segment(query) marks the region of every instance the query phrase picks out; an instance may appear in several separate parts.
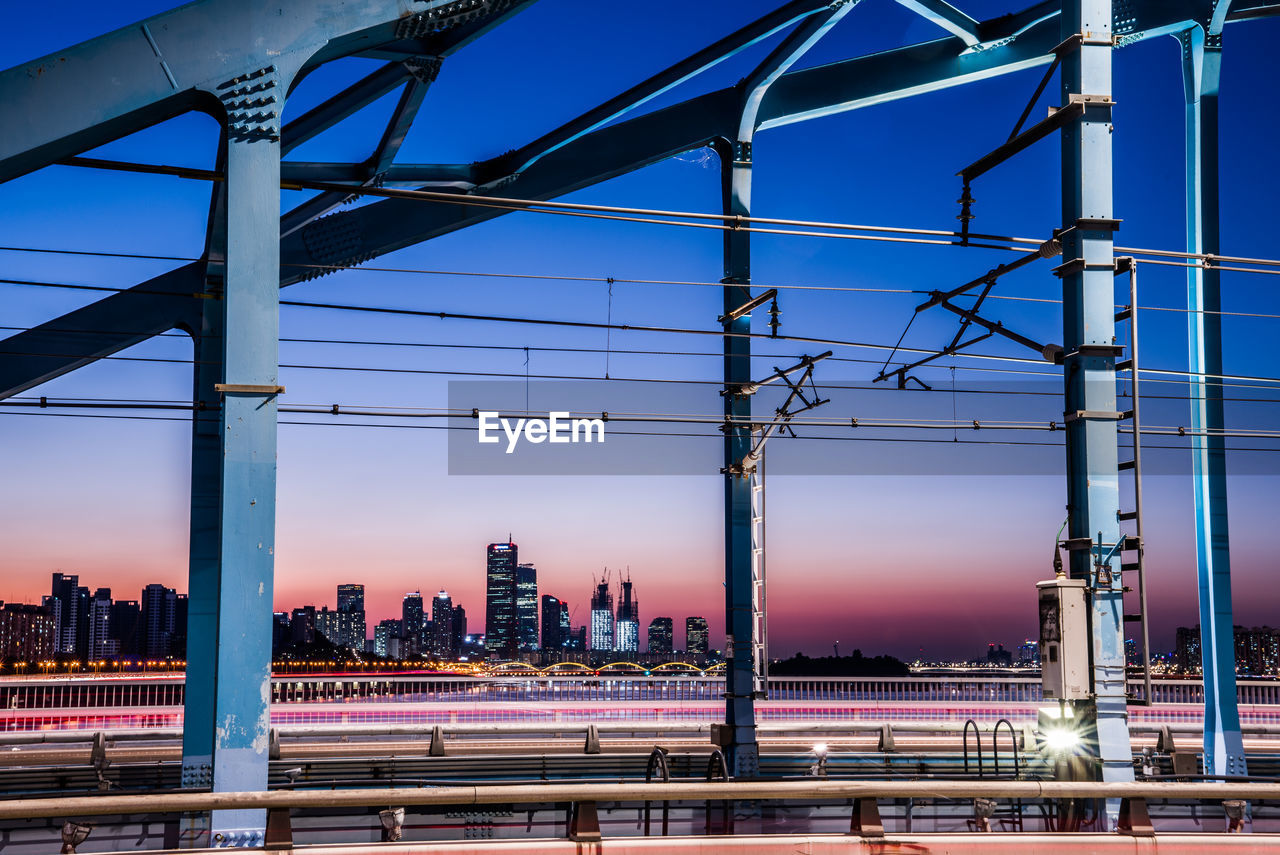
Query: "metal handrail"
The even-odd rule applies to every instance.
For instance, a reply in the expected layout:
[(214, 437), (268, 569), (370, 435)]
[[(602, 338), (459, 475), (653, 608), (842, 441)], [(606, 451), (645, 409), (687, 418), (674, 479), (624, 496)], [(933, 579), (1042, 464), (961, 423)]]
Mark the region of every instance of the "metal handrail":
[(1280, 783), (1220, 783), (995, 781), (843, 781), (827, 779), (807, 781), (765, 781), (515, 785), (286, 791), (173, 793), (0, 800), (0, 819), (27, 819), (265, 809), (315, 809), (385, 805), (422, 806), (670, 801), (811, 799), (816, 800), (926, 798), (938, 799), (1139, 799), (1280, 801)]
[[(522, 723), (283, 725), (274, 728), (281, 738), (386, 736), (429, 736), (434, 727), (440, 727), (446, 735), (586, 734), (591, 722), (528, 722)], [(936, 721), (914, 721), (892, 722), (870, 720), (852, 721), (819, 720), (811, 722), (768, 722), (757, 725), (758, 733), (774, 735), (833, 734), (878, 734), (887, 723), (895, 734), (960, 732), (966, 725), (990, 734), (1001, 723)], [(110, 742), (179, 740), (183, 734), (180, 727), (152, 728), (113, 730), (91, 729), (0, 732), (0, 746), (75, 743), (90, 743), (99, 732)], [(710, 734), (710, 723), (636, 720), (596, 723), (598, 733), (671, 734)], [(1201, 734), (1203, 726), (1193, 722), (1131, 722), (1128, 727), (1131, 733), (1158, 733), (1164, 729), (1177, 733)], [(1240, 727), (1244, 734), (1280, 736), (1280, 725), (1245, 723)]]

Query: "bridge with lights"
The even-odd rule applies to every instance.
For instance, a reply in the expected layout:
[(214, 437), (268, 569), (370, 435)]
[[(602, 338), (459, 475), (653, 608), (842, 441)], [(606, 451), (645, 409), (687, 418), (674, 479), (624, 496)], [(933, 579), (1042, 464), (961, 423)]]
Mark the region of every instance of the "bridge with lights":
[[(917, 847), (920, 809), (934, 817), (935, 845), (953, 852), (1066, 848), (1070, 840), (1037, 838), (1031, 831), (1124, 831), (1077, 844), (1099, 851), (1135, 851), (1162, 803), (1223, 830), (1255, 829), (1250, 839), (1162, 832), (1162, 851), (1276, 846), (1263, 832), (1280, 785), (1250, 779), (1232, 638), (1220, 298), (1221, 269), (1270, 270), (1274, 261), (1220, 255), (1217, 145), (1220, 62), (1229, 31), (1278, 14), (1269, 0), (1046, 0), (987, 21), (942, 0), (895, 0), (938, 28), (937, 38), (805, 69), (797, 63), (841, 22), (877, 0), (791, 0), (544, 135), (476, 164), (404, 164), (396, 155), (443, 63), (498, 27), (515, 27), (532, 0), (200, 0), (0, 73), (0, 182), (53, 166), (166, 175), (210, 182), (211, 201), (206, 249), (199, 259), (7, 338), (0, 347), (0, 400), (37, 407), (21, 394), (171, 329), (190, 334), (194, 349), (191, 413), (190, 614), (185, 681), (97, 676), (42, 683), (36, 674), (4, 679), (6, 723), (31, 715), (35, 698), (167, 691), (163, 725), (181, 727), (179, 789), (139, 799), (107, 789), (91, 797), (0, 801), (1, 821), (162, 814), (163, 845), (291, 847), (305, 817), (360, 816), (327, 840), (399, 839), (407, 810), (464, 814), (475, 838), (520, 825), (595, 845), (612, 804), (648, 831), (656, 809), (687, 838), (703, 822), (735, 837), (719, 847), (766, 851), (768, 831), (804, 835), (840, 824), (866, 847), (890, 833)], [(651, 754), (650, 784), (579, 782), (503, 786), (282, 788), (272, 780), (277, 710), (293, 708), (290, 685), (344, 689), (402, 677), (271, 677), (277, 414), (288, 410), (278, 376), (280, 290), (514, 211), (552, 212), (704, 225), (724, 235), (723, 439), (726, 660), (713, 696), (698, 699), (715, 749), (701, 783), (671, 783), (666, 753)], [(997, 335), (1062, 368), (1067, 474), (1063, 572), (1041, 586), (1041, 610), (1063, 657), (1036, 698), (994, 705), (987, 714), (1036, 722), (1040, 780), (961, 781), (831, 780), (829, 764), (813, 761), (800, 781), (770, 780), (760, 749), (770, 711), (793, 703), (767, 674), (762, 456), (768, 439), (823, 400), (808, 391), (819, 355), (758, 381), (752, 371), (750, 313), (776, 297), (751, 285), (751, 235), (765, 231), (921, 238), (911, 231), (753, 217), (751, 191), (755, 134), (1035, 68), (1047, 70), (1010, 138), (960, 172), (959, 229), (927, 240), (1012, 249), (1016, 258), (921, 304), (957, 315), (962, 329), (937, 357)], [(1138, 725), (1165, 710), (1149, 672), (1133, 683), (1125, 668), (1126, 625), (1135, 627), (1147, 662), (1136, 319), (1138, 269), (1171, 258), (1186, 266), (1190, 325), (1191, 455), (1203, 663), (1191, 720), (1203, 732), (1199, 763), (1172, 783), (1151, 772), (1135, 782)], [(1164, 36), (1178, 39), (1185, 94), (1187, 216), (1185, 253), (1114, 247), (1112, 139), (1136, 130), (1113, 125), (1113, 58), (1135, 43)], [(1032, 240), (973, 233), (974, 189), (1000, 164), (1052, 136), (1061, 139), (1061, 228)], [(718, 155), (724, 210), (714, 215), (554, 203), (555, 197), (703, 147)], [(91, 149), (189, 111), (206, 112), (222, 126), (214, 170), (83, 157)], [(1033, 341), (987, 316), (981, 302), (1009, 271), (1051, 264), (1064, 296), (1062, 344)], [(283, 158), (374, 100), (397, 89), (402, 94), (373, 154), (358, 163), (307, 163)], [(288, 122), (281, 119), (295, 83), (326, 63), (353, 56), (378, 59), (379, 69)], [(677, 85), (767, 39), (770, 53), (735, 84), (654, 109), (645, 106)], [(680, 682), (619, 664), (589, 675), (642, 693)], [(508, 666), (495, 667), (489, 688), (580, 678)], [(775, 414), (752, 410), (753, 395), (771, 382), (793, 393)], [(1038, 123), (1026, 121), (1056, 72), (1060, 104)], [(315, 192), (307, 202), (278, 216), (281, 187)], [(1248, 726), (1268, 725), (1271, 689), (1257, 689), (1269, 699), (1244, 711)], [(880, 375), (905, 388), (925, 359)], [(1011, 831), (973, 843), (944, 836), (995, 827)], [(71, 821), (63, 828), (65, 852), (88, 843)], [(71, 717), (113, 707), (96, 700), (55, 713)], [(674, 840), (612, 844), (617, 851), (675, 846)], [(1128, 409), (1118, 402), (1117, 375), (1134, 389)], [(1121, 507), (1121, 479), (1135, 478), (1132, 505)], [(1069, 757), (1047, 735), (1070, 733)], [(814, 837), (810, 852), (846, 845)], [(866, 710), (853, 706), (833, 716), (854, 721)], [(1116, 277), (1129, 302), (1115, 311)], [(108, 759), (105, 734), (91, 750)], [(796, 826), (787, 809), (816, 820)], [(338, 210), (352, 196), (370, 203)]]

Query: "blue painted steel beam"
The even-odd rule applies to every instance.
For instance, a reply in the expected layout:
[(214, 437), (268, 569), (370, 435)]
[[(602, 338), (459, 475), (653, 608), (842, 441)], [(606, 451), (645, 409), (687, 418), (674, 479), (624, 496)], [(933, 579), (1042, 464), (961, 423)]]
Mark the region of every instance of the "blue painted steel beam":
[(1085, 743), (1095, 754), (1103, 781), (1133, 781), (1132, 755), (1127, 725), (1126, 668), (1123, 632), (1123, 588), (1116, 546), (1120, 539), (1117, 404), (1115, 376), (1114, 263), (1113, 241), (1111, 64), (1112, 0), (1066, 0), (1061, 21), (1061, 40), (1084, 36), (1063, 54), (1061, 104), (1086, 95), (1093, 96), (1087, 106), (1062, 129), (1063, 264), (1061, 271), (1063, 297), (1065, 406), (1069, 537), (1093, 546), (1070, 551), (1070, 575), (1088, 581), (1094, 732), (1085, 734)]
[[(1205, 691), (1204, 768), (1207, 774), (1245, 775), (1246, 767), (1237, 704), (1235, 648), (1231, 591), (1225, 439), (1220, 433), (1225, 427), (1223, 405), (1220, 271), (1215, 267), (1188, 267), (1188, 309), (1192, 463), (1202, 664)], [(1221, 35), (1208, 35), (1198, 25), (1182, 35), (1186, 142), (1187, 251), (1212, 254), (1220, 252), (1219, 201), (1219, 142), (1218, 109), (1221, 55)]]
[[(192, 639), (199, 660), (214, 663), (212, 786), (217, 792), (260, 791), (267, 788), (276, 483), (276, 429), (278, 368), (279, 256), (278, 219), (279, 141), (261, 139), (227, 143), (225, 300), (221, 301), (221, 360), (223, 389), (220, 424), (216, 620), (217, 636)], [(247, 843), (266, 826), (263, 811), (223, 811), (213, 814), (213, 843)], [(209, 446), (197, 432), (195, 451)], [(197, 568), (203, 570), (206, 556), (197, 556)], [(201, 498), (193, 491), (193, 505)]]
[[(601, 129), (546, 156), (517, 176), (480, 189), (475, 193), (536, 199), (556, 197), (704, 146), (737, 125), (737, 90), (726, 89), (647, 115)], [(281, 243), (281, 284), (292, 284), (321, 274), (315, 265), (354, 265), (377, 255), (407, 246), (508, 213), (499, 209), (401, 199), (389, 199), (318, 219)]]
[(286, 155), (298, 146), (319, 134), (401, 86), (410, 76), (405, 62), (390, 62), (332, 96), (284, 125), (282, 132), (282, 154)]
[(831, 0), (792, 0), (780, 8), (758, 19), (680, 62), (675, 64), (555, 130), (499, 159), (509, 173), (521, 172), (539, 159), (672, 89), (687, 80), (780, 31), (832, 5)]
[[(382, 135), (369, 158), (362, 166), (362, 184), (381, 183), (392, 164), (432, 83), (437, 76), (441, 63), (440, 58), (406, 63), (407, 71), (403, 90)], [(280, 222), (280, 235), (284, 237), (345, 203), (351, 197), (346, 193), (329, 191), (320, 193), (283, 215)]]
[[(982, 40), (993, 45), (979, 51), (968, 51), (960, 38), (941, 39), (785, 74), (773, 87), (761, 107), (759, 131), (937, 91), (1051, 63), (1053, 48), (1058, 44), (1061, 30), (1056, 4), (1040, 4), (1024, 12), (981, 23)], [(1166, 34), (1178, 33), (1210, 14), (1211, 0), (1134, 0), (1115, 31), (1125, 45)]]
[(981, 41), (978, 32), (978, 22), (944, 0), (895, 0), (901, 5), (930, 21), (960, 39), (969, 47), (976, 45)]
[(740, 142), (752, 143), (757, 126), (759, 110), (763, 100), (770, 89), (790, 68), (837, 25), (861, 0), (840, 0), (828, 9), (810, 16), (799, 24), (739, 85), (743, 93), (742, 113), (736, 139)]
[[(189, 533), (188, 609), (186, 683), (183, 708), (183, 747), (180, 786), (202, 788), (212, 787), (216, 709), (217, 666), (216, 651), (221, 584), (220, 521), (222, 493), (221, 460), (221, 406), (216, 384), (223, 382), (224, 293), (227, 225), (225, 181), (212, 185), (206, 236), (204, 273), (207, 291), (217, 298), (200, 300), (196, 317), (184, 327), (193, 340), (193, 401), (197, 402), (192, 421)], [(180, 829), (182, 840), (208, 842), (209, 820), (208, 814), (185, 816)], [(226, 174), (226, 139), (220, 141), (216, 169)]]
[[(279, 108), (297, 70), (422, 31), (426, 34), (448, 29), (451, 11), (463, 8), (454, 0), (427, 0), (407, 16), (403, 0), (285, 0), (268, 7), (257, 0), (199, 0), (0, 73), (0, 104), (5, 104), (5, 133), (0, 136), (0, 181), (8, 180), (191, 109), (201, 109), (220, 116), (228, 107), (235, 88), (253, 89), (238, 101), (272, 100), (276, 103), (248, 106), (249, 114), (279, 121)], [(258, 89), (262, 81), (256, 76), (270, 66), (292, 69), (275, 92)], [(458, 24), (472, 20), (461, 12)], [(445, 16), (433, 24), (433, 16)]]
[(204, 291), (203, 264), (196, 262), (164, 273), (129, 290), (109, 296), (27, 331), (15, 334), (0, 342), (0, 399), (15, 395), (124, 349), (199, 317), (198, 300), (193, 296)]
[[(385, 171), (384, 183), (423, 184), (453, 182), (460, 182), (474, 185), (479, 183), (475, 167), (471, 164), (393, 164)], [(285, 161), (281, 166), (283, 183), (300, 180), (360, 184), (365, 180), (366, 168), (364, 164)]]

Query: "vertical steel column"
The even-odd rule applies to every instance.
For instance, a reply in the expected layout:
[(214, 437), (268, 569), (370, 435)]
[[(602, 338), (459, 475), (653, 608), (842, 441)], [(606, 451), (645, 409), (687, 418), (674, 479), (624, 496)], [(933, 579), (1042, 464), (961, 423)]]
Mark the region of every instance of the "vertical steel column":
[[(1223, 406), (1220, 272), (1214, 264), (1188, 267), (1188, 309), (1192, 463), (1203, 680), (1205, 688), (1204, 767), (1207, 774), (1247, 774), (1238, 714), (1231, 591), (1228, 517)], [(1187, 251), (1213, 255), (1220, 251), (1219, 202), (1218, 94), (1220, 78), (1221, 38), (1198, 26), (1179, 35), (1183, 50), (1186, 145)]]
[[(203, 528), (193, 546), (193, 582), (200, 581), (202, 624), (216, 624), (216, 635), (191, 639), (198, 672), (209, 675), (213, 709), (211, 737), (193, 734), (189, 745), (212, 743), (212, 786), (215, 791), (253, 791), (267, 788), (275, 515), (279, 276), (279, 128), (273, 133), (231, 136), (226, 147), (226, 255), (221, 337), (212, 329), (206, 346), (221, 345), (221, 418), (219, 422), (218, 494), (212, 495), (212, 440), (198, 424), (193, 472), (208, 480), (193, 485), (193, 508), (199, 501)], [(266, 813), (260, 810), (215, 811), (211, 822), (212, 846), (261, 845)], [(217, 504), (216, 535), (206, 528), (213, 519), (209, 501)]]
[[(756, 543), (757, 528), (753, 523), (751, 478), (740, 468), (752, 447), (750, 396), (735, 393), (751, 379), (750, 319), (750, 313), (735, 318), (739, 308), (750, 300), (750, 233), (740, 229), (728, 229), (724, 239), (724, 315), (724, 411), (726, 630), (726, 724), (729, 738), (725, 748), (730, 773), (736, 777), (756, 777), (759, 763), (754, 704), (759, 688), (755, 656), (758, 638), (754, 605), (757, 587), (754, 570), (755, 548), (763, 549), (763, 542)], [(723, 211), (730, 216), (749, 217), (751, 210), (752, 147), (761, 105), (771, 85), (858, 4), (859, 0), (837, 0), (798, 25), (741, 83), (742, 107), (735, 140), (723, 139), (714, 144), (722, 165)]]
[(1096, 752), (1103, 781), (1133, 780), (1132, 756), (1127, 725), (1122, 586), (1115, 547), (1120, 537), (1115, 363), (1114, 276), (1112, 186), (1111, 32), (1112, 0), (1064, 0), (1061, 37), (1075, 45), (1066, 49), (1062, 65), (1062, 105), (1083, 101), (1085, 106), (1062, 130), (1063, 257), (1062, 276), (1064, 306), (1065, 398), (1069, 528), (1071, 577), (1088, 580), (1092, 590), (1090, 616), (1093, 708), (1085, 720), (1096, 722), (1096, 733), (1085, 733), (1085, 743)]
[[(751, 381), (751, 340), (743, 334), (750, 332), (750, 313), (731, 319), (738, 308), (750, 300), (750, 233), (732, 228), (724, 233), (724, 334), (724, 439), (725, 495), (726, 721), (728, 740), (724, 747), (731, 775), (740, 778), (757, 776), (759, 763), (754, 704), (755, 680), (753, 657), (753, 607), (751, 496), (749, 477), (733, 472), (751, 451), (751, 398), (736, 391)], [(721, 159), (725, 214), (749, 217), (752, 170), (750, 143), (721, 141), (716, 147)]]
[[(207, 296), (186, 326), (194, 343), (193, 400), (196, 404), (192, 425), (189, 541), (188, 619), (181, 787), (201, 788), (212, 787), (215, 722), (216, 653), (220, 566), (219, 522), (222, 491), (220, 396), (215, 387), (224, 380), (222, 362), (224, 317), (226, 228), (226, 183), (213, 185), (206, 243), (205, 291)], [(209, 815), (193, 814), (183, 816), (179, 841), (182, 849), (209, 846)], [(217, 171), (226, 171), (226, 140), (219, 147)]]

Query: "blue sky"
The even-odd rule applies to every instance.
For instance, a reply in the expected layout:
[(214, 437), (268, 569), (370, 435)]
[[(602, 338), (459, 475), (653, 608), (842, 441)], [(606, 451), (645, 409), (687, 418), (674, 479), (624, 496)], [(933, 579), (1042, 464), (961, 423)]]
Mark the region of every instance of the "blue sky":
[[(574, 623), (583, 622), (593, 571), (631, 566), (643, 617), (703, 613), (722, 632), (720, 444), (706, 439), (704, 475), (552, 478), (449, 476), (442, 432), (281, 424), (276, 606), (331, 602), (337, 582), (366, 581), (374, 617), (391, 615), (405, 590), (448, 588), (478, 627), (483, 617), (483, 546), (513, 533), (524, 559), (539, 564), (543, 591), (581, 604)], [(991, 640), (1013, 645), (1035, 629), (1033, 582), (1045, 576), (1066, 493), (1060, 477), (1001, 475), (775, 477), (769, 492), (770, 599), (776, 652), (825, 651), (834, 640), (872, 652), (970, 655)], [(9, 489), (0, 491), (1, 599), (34, 599), (56, 569), (131, 596), (149, 580), (185, 587), (188, 426), (182, 422), (17, 416), (0, 417)], [(641, 3), (545, 0), (447, 61), (400, 155), (399, 162), (473, 162), (521, 145), (776, 5), (763, 1), (700, 4), (692, 12), (658, 15)], [(958, 169), (1004, 140), (1042, 72), (1036, 71), (765, 132), (755, 143), (754, 209), (757, 215), (947, 229), (955, 225)], [(721, 277), (720, 236), (707, 231), (515, 214), (380, 258), (375, 267), (712, 282)], [(209, 186), (182, 179), (52, 167), (0, 186), (3, 245), (197, 256), (202, 247)], [(390, 273), (356, 269), (288, 289), (289, 299), (712, 329), (720, 309), (719, 288), (615, 283), (611, 302), (604, 284)], [(1177, 42), (1165, 37), (1126, 48), (1115, 55), (1115, 193), (1121, 245), (1173, 249), (1183, 246), (1183, 107)], [(1279, 130), (1271, 91), (1280, 21), (1233, 25), (1227, 30), (1222, 92), (1223, 252), (1275, 258), (1280, 176), (1261, 166)], [(1006, 259), (993, 251), (758, 235), (753, 247), (753, 277), (759, 283), (917, 290), (955, 286)], [(605, 347), (605, 332), (284, 309), (281, 336), (531, 347)], [(1186, 477), (1149, 478), (1147, 496), (1156, 649), (1172, 645), (1172, 627), (1196, 622), (1190, 483)], [(1267, 582), (1277, 563), (1267, 533), (1276, 508), (1276, 480), (1232, 456), (1231, 509), (1238, 623), (1280, 623), (1280, 597)], [(1059, 223), (1058, 146), (1050, 139), (979, 180), (976, 230), (1043, 238)], [(784, 333), (893, 344), (918, 300), (911, 294), (784, 291)], [(9, 67), (168, 8), (168, 3), (121, 2), (64, 13), (5, 2), (0, 64)], [(719, 174), (715, 157), (697, 151), (574, 194), (572, 201), (699, 211), (718, 210)], [(285, 403), (444, 407), (448, 377), (284, 368)], [(524, 373), (525, 352), (283, 343), (281, 363)], [(189, 400), (189, 365), (108, 360), (31, 391), (49, 396)], [(935, 29), (887, 0), (866, 0), (804, 62), (814, 64), (935, 37)], [(179, 263), (0, 252), (0, 277), (129, 286)], [(98, 156), (212, 168), (218, 128), (208, 116), (188, 115), (103, 147)], [(297, 161), (367, 157), (397, 96), (395, 92), (290, 155)], [(1226, 373), (1280, 376), (1272, 319), (1227, 317)], [(0, 316), (6, 326), (33, 326), (95, 299), (94, 293), (0, 285)], [(1143, 365), (1177, 369), (1186, 365), (1186, 315), (1151, 310), (1143, 314)], [(716, 380), (718, 358), (612, 354), (610, 375)], [(1001, 301), (987, 304), (993, 316), (1041, 341), (1061, 340), (1060, 308), (1052, 303)], [(302, 82), (286, 108), (286, 121), (377, 65), (354, 58), (331, 64)], [(1224, 310), (1280, 314), (1272, 276), (1224, 275)], [(735, 82), (770, 46), (763, 45), (666, 95), (657, 106)], [(612, 348), (715, 352), (715, 338), (614, 332)], [(605, 355), (533, 351), (529, 373), (602, 375)], [(1144, 306), (1183, 307), (1186, 279), (1177, 268), (1144, 268)], [(998, 295), (1057, 298), (1059, 282), (1036, 264), (1002, 281)], [(916, 321), (905, 344), (925, 348), (943, 345), (955, 329), (952, 317), (930, 313)], [(120, 356), (190, 359), (190, 341), (173, 335), (138, 345)], [(839, 453), (910, 457), (912, 444), (827, 443)], [(866, 381), (875, 365), (828, 362), (818, 383)], [(802, 348), (761, 341), (760, 375)], [(1010, 10), (1010, 3), (959, 3), (978, 19)], [(982, 404), (956, 396), (959, 418), (984, 418)], [(1260, 408), (1241, 427), (1275, 426), (1274, 409)], [(1025, 356), (1014, 347), (986, 341), (983, 352)], [(930, 376), (945, 388), (952, 380), (945, 361)], [(980, 378), (958, 359), (957, 383)], [(838, 356), (876, 359), (877, 352), (842, 349)], [(285, 210), (306, 197), (284, 191)]]

